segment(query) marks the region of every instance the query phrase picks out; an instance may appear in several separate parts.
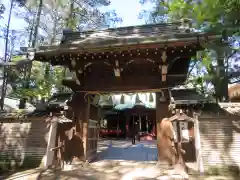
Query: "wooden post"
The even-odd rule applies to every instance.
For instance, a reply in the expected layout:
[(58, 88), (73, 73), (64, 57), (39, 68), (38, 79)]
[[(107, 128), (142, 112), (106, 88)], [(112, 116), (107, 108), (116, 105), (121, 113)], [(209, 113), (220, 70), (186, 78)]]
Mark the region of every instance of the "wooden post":
[(119, 119), (117, 117), (117, 137), (119, 137)]
[[(100, 128), (100, 126), (102, 118), (102, 111), (101, 107), (98, 107), (98, 128), (97, 132), (98, 134), (98, 138), (97, 136), (98, 140), (96, 141), (99, 141), (99, 134), (101, 126)], [(98, 148), (98, 143), (97, 146)]]
[(157, 139), (158, 155), (158, 160), (160, 160), (160, 154), (161, 152), (159, 144), (160, 140), (160, 133), (161, 129), (160, 128), (161, 120), (164, 118), (168, 117), (169, 113), (168, 107), (169, 103), (169, 100), (167, 100), (163, 102), (162, 103), (159, 99), (161, 98), (162, 94), (161, 92), (157, 92), (156, 95), (156, 123), (157, 135)]
[(198, 170), (199, 171), (202, 176), (204, 172), (204, 168), (203, 161), (201, 151), (201, 145), (200, 136), (199, 127), (198, 114), (194, 113), (194, 127), (195, 141), (196, 157), (197, 162)]
[(140, 113), (139, 114), (138, 118), (139, 116), (139, 132), (143, 131), (142, 130), (142, 121)]
[(126, 138), (128, 139), (130, 135), (129, 134), (129, 125), (130, 117), (128, 113), (126, 115), (126, 128), (125, 126), (126, 130)]
[(146, 124), (146, 128), (148, 134), (149, 132), (149, 128), (148, 115), (146, 115), (145, 118)]
[(82, 137), (83, 139), (84, 154), (84, 158), (87, 162), (88, 156), (87, 152), (88, 150), (88, 125), (90, 113), (90, 98), (88, 95), (87, 100), (88, 101), (84, 103), (84, 104), (82, 112), (83, 111), (82, 113), (83, 133)]
[(51, 124), (49, 132), (48, 142), (47, 147), (46, 158), (45, 167), (47, 168), (54, 164), (53, 163), (55, 151), (51, 151), (52, 148), (55, 148), (56, 142), (57, 128), (58, 122), (54, 121), (55, 122), (51, 122)]

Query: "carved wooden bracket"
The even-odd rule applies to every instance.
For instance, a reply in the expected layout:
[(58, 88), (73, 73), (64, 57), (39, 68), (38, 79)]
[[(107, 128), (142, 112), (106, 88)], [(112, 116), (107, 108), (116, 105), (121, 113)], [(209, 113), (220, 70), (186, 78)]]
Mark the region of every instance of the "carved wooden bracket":
[(161, 58), (163, 63), (166, 63), (167, 59), (167, 54), (165, 50), (162, 54)]
[(115, 64), (114, 73), (116, 77), (120, 77), (121, 75), (120, 70), (119, 61), (117, 60), (115, 60)]
[(77, 65), (75, 58), (70, 58), (71, 60), (71, 67), (72, 69), (76, 69), (76, 65)]
[(162, 78), (162, 82), (166, 82), (166, 76), (168, 72), (168, 65), (162, 65), (161, 68)]
[(76, 81), (76, 84), (79, 85), (81, 85), (81, 83), (79, 79), (80, 74), (76, 71), (74, 72), (73, 73), (73, 79), (77, 80)]
[(166, 82), (166, 76), (168, 72), (167, 58), (167, 54), (165, 50), (164, 52), (163, 52), (161, 57), (162, 61), (163, 64), (159, 67), (161, 70), (161, 75), (162, 73), (161, 79), (162, 77), (162, 82)]

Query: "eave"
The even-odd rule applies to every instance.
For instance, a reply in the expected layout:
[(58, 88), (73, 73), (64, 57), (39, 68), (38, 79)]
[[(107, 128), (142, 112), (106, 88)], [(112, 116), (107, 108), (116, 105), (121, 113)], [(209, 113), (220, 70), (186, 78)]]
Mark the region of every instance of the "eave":
[(222, 37), (219, 35), (213, 35), (206, 33), (194, 33), (192, 34), (188, 34), (188, 36), (179, 38), (171, 37), (166, 37), (166, 35), (163, 39), (160, 35), (158, 39), (153, 38), (153, 40), (143, 40), (132, 42), (124, 42), (112, 44), (97, 44), (93, 46), (84, 45), (80, 46), (76, 44), (71, 44), (55, 46), (45, 46), (40, 47), (35, 54), (34, 60), (45, 62), (50, 62), (53, 57), (60, 60), (62, 55), (71, 54), (73, 56), (80, 57), (90, 53), (95, 54), (99, 54), (111, 52), (112, 53), (118, 53), (122, 51), (130, 51), (138, 49), (153, 49), (160, 48), (158, 49), (169, 47), (169, 48), (174, 47), (178, 47), (189, 46), (199, 44), (203, 45), (205, 43), (209, 41), (214, 41), (219, 39)]
[(147, 25), (113, 28), (102, 30), (95, 31), (75, 32), (68, 30), (63, 31), (63, 34), (61, 42), (59, 45), (47, 46), (43, 46), (39, 47), (35, 54), (34, 60), (40, 61), (49, 62), (54, 58), (56, 58), (61, 61), (63, 55), (70, 55), (75, 56), (81, 58), (87, 54), (91, 53), (100, 55), (103, 53), (111, 52), (112, 53), (118, 53), (122, 51), (130, 51), (135, 50), (160, 48), (188, 46), (205, 43), (211, 41), (220, 40), (221, 35), (217, 35), (213, 32), (197, 32), (191, 28), (191, 21), (186, 19), (171, 23), (164, 23)]

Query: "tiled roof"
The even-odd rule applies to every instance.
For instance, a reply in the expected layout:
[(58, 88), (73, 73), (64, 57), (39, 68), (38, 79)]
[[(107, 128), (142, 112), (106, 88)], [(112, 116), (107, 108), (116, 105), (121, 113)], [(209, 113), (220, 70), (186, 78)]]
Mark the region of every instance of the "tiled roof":
[(177, 104), (196, 104), (200, 102), (205, 102), (207, 99), (202, 95), (197, 92), (196, 89), (173, 89), (171, 90), (172, 100), (171, 98), (172, 103)]
[(20, 59), (22, 60), (7, 62), (0, 62), (0, 67), (15, 67), (20, 68), (21, 67), (22, 68), (26, 65), (32, 63), (32, 61), (28, 59)]
[(150, 41), (156, 41), (158, 37), (159, 38), (163, 40), (166, 39), (178, 38), (182, 38), (187, 35), (193, 35), (188, 32), (187, 33), (186, 29), (180, 29), (181, 23), (170, 23), (168, 24), (147, 25), (139, 26), (135, 26), (122, 28), (110, 29), (99, 31), (76, 32), (68, 32), (63, 34), (64, 40), (62, 44), (63, 45), (71, 44), (74, 45), (79, 44), (79, 46), (87, 46), (91, 45), (92, 46), (108, 44), (112, 44), (112, 45), (122, 43), (129, 44), (127, 43), (143, 42), (147, 40)]
[(187, 25), (188, 23), (177, 22), (175, 23), (168, 23), (156, 24), (137, 26), (114, 28), (104, 30), (96, 31), (76, 32), (68, 31), (64, 31), (62, 41), (60, 45), (50, 46), (41, 46), (35, 55), (40, 57), (42, 53), (44, 54), (59, 51), (63, 52), (71, 50), (76, 50), (76, 49), (84, 51), (92, 49), (100, 49), (116, 47), (121, 46), (126, 46), (140, 44), (163, 44), (180, 41), (189, 41), (189, 38), (196, 38), (194, 41), (202, 40), (209, 36), (209, 40), (219, 37), (212, 33), (206, 33), (196, 32)]
[(55, 116), (49, 117), (45, 120), (47, 121), (54, 122), (63, 123), (67, 123), (72, 122), (72, 120), (63, 115), (59, 116)]
[(50, 113), (49, 112), (45, 110), (41, 111), (35, 111), (37, 110), (33, 111), (32, 113), (27, 114), (27, 117), (37, 117), (46, 116)]
[(240, 116), (240, 103), (219, 103), (220, 107), (226, 111), (231, 114)]

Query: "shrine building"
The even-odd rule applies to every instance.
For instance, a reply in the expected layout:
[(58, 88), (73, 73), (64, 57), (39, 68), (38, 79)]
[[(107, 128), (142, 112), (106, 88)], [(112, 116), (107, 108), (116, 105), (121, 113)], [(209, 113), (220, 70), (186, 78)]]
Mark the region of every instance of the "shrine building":
[[(200, 152), (199, 147), (200, 140), (198, 127), (198, 123), (194, 110), (187, 113), (187, 110), (175, 104), (171, 106), (172, 98), (171, 89), (176, 86), (184, 83), (187, 77), (190, 62), (192, 57), (196, 56), (197, 51), (202, 50), (205, 43), (221, 41), (221, 36), (211, 32), (197, 32), (192, 28), (189, 20), (185, 19), (177, 22), (159, 24), (103, 29), (105, 30), (76, 32), (68, 31), (64, 31), (60, 45), (40, 46), (37, 50), (28, 48), (28, 54), (36, 61), (47, 62), (54, 66), (60, 65), (70, 70), (72, 77), (66, 77), (61, 83), (72, 90), (73, 94), (64, 113), (72, 122), (60, 123), (55, 131), (50, 133), (51, 137), (48, 144), (48, 150), (54, 150), (55, 154), (49, 152), (47, 156), (47, 164), (53, 164), (53, 156), (61, 160), (66, 156), (56, 153), (63, 148), (62, 144), (66, 143), (68, 139), (73, 141), (70, 148), (65, 146), (63, 152), (73, 154), (77, 159), (89, 161), (95, 157), (97, 152), (98, 133), (98, 126), (103, 114), (103, 108), (97, 105), (103, 96), (111, 94), (125, 94), (125, 96), (132, 94), (139, 96), (144, 93), (148, 93), (149, 109), (141, 108), (143, 102), (142, 97), (136, 97), (135, 104), (138, 107), (124, 108), (123, 115), (125, 112), (125, 123), (119, 120), (119, 128), (122, 123), (129, 127), (134, 119), (141, 120), (140, 126), (142, 131), (149, 133), (155, 133), (158, 145), (158, 160), (165, 156), (162, 150), (170, 147), (161, 146), (161, 135), (164, 130), (161, 123), (163, 118), (169, 118), (171, 122), (175, 122), (177, 131), (180, 132), (181, 125), (181, 121), (187, 121), (194, 124), (195, 140), (191, 147), (197, 148), (195, 158), (199, 163), (200, 161), (198, 157)], [(177, 148), (181, 148), (181, 134), (177, 134), (174, 141)], [(55, 118), (59, 113), (53, 112), (51, 115)], [(117, 113), (121, 111), (120, 105), (118, 105)], [(129, 131), (126, 131), (124, 136), (128, 136)], [(149, 97), (154, 92), (154, 98)], [(173, 141), (173, 137), (169, 140)], [(154, 125), (156, 130), (153, 130)]]

